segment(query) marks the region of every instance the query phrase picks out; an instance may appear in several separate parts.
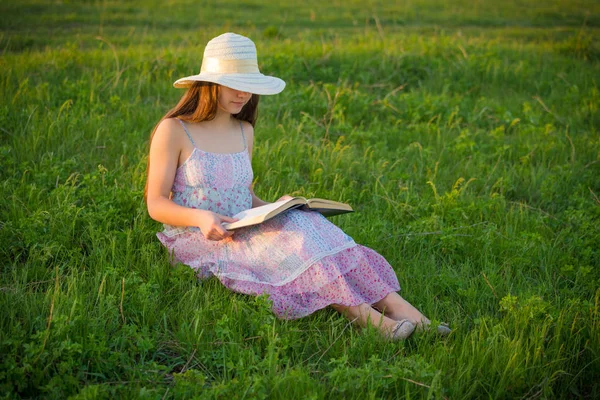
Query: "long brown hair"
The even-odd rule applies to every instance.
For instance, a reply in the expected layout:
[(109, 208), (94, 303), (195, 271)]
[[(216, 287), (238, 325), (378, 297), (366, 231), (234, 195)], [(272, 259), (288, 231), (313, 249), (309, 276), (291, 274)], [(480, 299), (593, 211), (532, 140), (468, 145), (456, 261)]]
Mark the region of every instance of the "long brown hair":
[[(194, 82), (190, 88), (186, 91), (176, 106), (167, 112), (156, 125), (152, 131), (150, 137), (150, 145), (158, 127), (163, 120), (170, 118), (178, 118), (184, 121), (194, 123), (211, 120), (215, 118), (218, 110), (218, 98), (221, 86), (211, 82)], [(259, 95), (253, 93), (251, 98), (238, 114), (233, 115), (236, 119), (249, 122), (254, 128), (257, 117), (257, 109), (259, 101)], [(147, 178), (144, 193), (144, 199), (147, 199), (148, 180)], [(148, 156), (147, 169), (147, 174), (149, 173), (150, 165), (150, 159)]]

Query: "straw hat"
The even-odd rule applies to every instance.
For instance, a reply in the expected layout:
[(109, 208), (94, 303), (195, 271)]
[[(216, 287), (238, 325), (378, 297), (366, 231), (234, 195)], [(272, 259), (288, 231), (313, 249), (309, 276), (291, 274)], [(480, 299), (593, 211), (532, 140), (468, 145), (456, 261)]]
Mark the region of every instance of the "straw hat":
[(238, 90), (261, 95), (270, 95), (279, 93), (285, 88), (285, 82), (279, 78), (263, 75), (258, 68), (256, 46), (249, 38), (233, 33), (225, 33), (209, 41), (204, 51), (201, 69), (199, 74), (185, 77), (174, 82), (174, 88), (188, 88), (196, 81), (212, 82)]

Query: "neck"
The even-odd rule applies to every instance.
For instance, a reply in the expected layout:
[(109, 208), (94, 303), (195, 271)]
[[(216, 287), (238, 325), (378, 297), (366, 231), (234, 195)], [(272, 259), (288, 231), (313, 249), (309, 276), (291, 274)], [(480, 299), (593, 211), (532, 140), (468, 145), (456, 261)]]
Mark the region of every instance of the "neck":
[(223, 126), (230, 123), (230, 122), (232, 118), (232, 114), (224, 110), (220, 107), (219, 108), (218, 106), (216, 115), (213, 121), (214, 124)]

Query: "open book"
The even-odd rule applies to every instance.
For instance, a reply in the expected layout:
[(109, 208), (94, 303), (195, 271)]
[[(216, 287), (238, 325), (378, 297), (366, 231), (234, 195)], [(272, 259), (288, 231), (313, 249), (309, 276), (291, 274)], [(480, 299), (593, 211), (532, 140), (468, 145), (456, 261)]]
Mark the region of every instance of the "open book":
[(223, 227), (228, 230), (233, 230), (244, 227), (259, 224), (291, 209), (302, 208), (319, 212), (326, 216), (331, 216), (346, 213), (353, 212), (353, 209), (347, 204), (334, 201), (316, 198), (311, 199), (307, 199), (303, 197), (293, 197), (293, 198), (246, 210), (232, 216), (238, 219), (236, 222), (223, 224)]

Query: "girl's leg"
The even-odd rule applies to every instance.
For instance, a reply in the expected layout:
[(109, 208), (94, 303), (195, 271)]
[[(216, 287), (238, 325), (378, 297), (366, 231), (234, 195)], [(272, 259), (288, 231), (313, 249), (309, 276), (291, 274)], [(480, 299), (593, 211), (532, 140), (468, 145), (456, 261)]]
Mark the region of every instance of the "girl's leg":
[(404, 326), (399, 326), (399, 321), (387, 317), (374, 309), (368, 303), (364, 303), (357, 306), (345, 306), (337, 304), (332, 305), (333, 308), (360, 326), (365, 327), (370, 324), (378, 328), (384, 337), (389, 338), (401, 339), (409, 336), (414, 329), (414, 325), (408, 321)]
[[(393, 292), (388, 294), (385, 298), (373, 305), (375, 307), (383, 311), (385, 315), (393, 319), (400, 320), (406, 319), (416, 326), (416, 331), (421, 331), (428, 330), (431, 323), (432, 322), (413, 306), (395, 292)], [(445, 336), (451, 333), (451, 329), (445, 324), (441, 324), (437, 326), (436, 331), (440, 335)]]
[(406, 319), (408, 320), (418, 327), (425, 325), (426, 326), (430, 324), (430, 320), (426, 317), (417, 309), (395, 292), (392, 292), (378, 302), (373, 304), (373, 306), (382, 311), (388, 317), (394, 320), (399, 320)]

